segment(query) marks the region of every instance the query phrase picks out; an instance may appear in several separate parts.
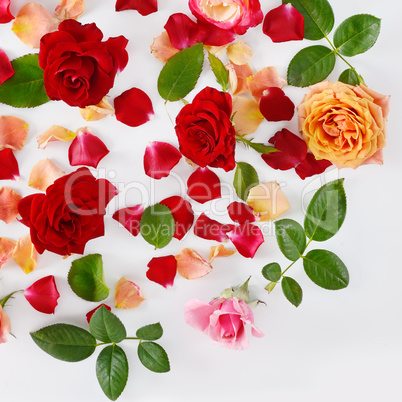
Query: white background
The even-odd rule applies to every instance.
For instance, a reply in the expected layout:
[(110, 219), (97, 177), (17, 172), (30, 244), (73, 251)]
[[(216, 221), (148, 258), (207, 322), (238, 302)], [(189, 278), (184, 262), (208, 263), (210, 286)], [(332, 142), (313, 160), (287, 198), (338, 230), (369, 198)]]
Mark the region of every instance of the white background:
[[(229, 400), (326, 402), (341, 401), (400, 401), (400, 380), (402, 373), (402, 322), (400, 241), (401, 213), (401, 135), (398, 115), (402, 107), (400, 77), (401, 56), (396, 41), (400, 26), (400, 11), (392, 0), (332, 0), (337, 25), (347, 17), (360, 13), (369, 13), (382, 18), (382, 31), (375, 48), (350, 60), (372, 89), (392, 96), (384, 165), (331, 171), (325, 175), (301, 181), (293, 171), (283, 172), (270, 169), (254, 151), (237, 146), (236, 161), (247, 161), (255, 166), (262, 182), (278, 180), (291, 204), (291, 210), (282, 217), (304, 221), (303, 209), (312, 192), (327, 180), (344, 176), (348, 202), (347, 218), (338, 235), (324, 244), (312, 244), (313, 248), (326, 248), (338, 254), (349, 268), (351, 280), (348, 289), (336, 292), (322, 290), (308, 280), (299, 261), (288, 273), (301, 284), (304, 291), (304, 301), (297, 310), (284, 297), (279, 288), (269, 295), (263, 290), (266, 283), (260, 269), (267, 263), (277, 261), (285, 268), (288, 262), (280, 253), (270, 224), (264, 225), (265, 241), (252, 261), (236, 255), (228, 259), (216, 259), (213, 272), (201, 279), (189, 282), (178, 276), (170, 292), (146, 278), (147, 264), (152, 257), (178, 253), (183, 247), (192, 247), (207, 258), (212, 243), (190, 235), (182, 243), (174, 239), (165, 249), (156, 251), (140, 237), (134, 238), (110, 217), (116, 209), (144, 202), (157, 202), (168, 196), (184, 194), (178, 178), (186, 181), (192, 170), (183, 160), (174, 170), (174, 176), (155, 182), (144, 174), (142, 163), (145, 147), (149, 141), (160, 140), (179, 145), (163, 102), (156, 91), (156, 83), (162, 64), (149, 53), (152, 39), (160, 33), (169, 15), (175, 12), (190, 13), (185, 0), (160, 1), (160, 11), (145, 18), (134, 11), (114, 13), (114, 1), (86, 0), (86, 13), (79, 20), (84, 23), (96, 22), (106, 37), (124, 34), (129, 40), (130, 64), (117, 79), (111, 98), (134, 86), (146, 91), (153, 101), (156, 119), (141, 127), (130, 128), (119, 123), (112, 117), (88, 125), (76, 110), (61, 102), (51, 102), (35, 109), (23, 110), (0, 105), (0, 114), (21, 117), (31, 124), (26, 147), (16, 154), (22, 175), (19, 182), (1, 182), (25, 195), (35, 192), (27, 186), (30, 171), (35, 163), (48, 157), (67, 172), (73, 171), (68, 162), (66, 143), (51, 143), (45, 151), (37, 149), (36, 137), (55, 123), (73, 130), (89, 125), (112, 151), (99, 165), (100, 174), (119, 186), (122, 193), (111, 202), (106, 221), (106, 236), (87, 243), (86, 254), (98, 252), (103, 255), (106, 282), (111, 288), (108, 304), (113, 306), (114, 286), (120, 277), (125, 276), (139, 285), (148, 299), (136, 310), (113, 310), (125, 324), (131, 336), (142, 325), (160, 321), (166, 332), (160, 342), (169, 354), (172, 370), (167, 374), (155, 374), (142, 367), (136, 355), (136, 341), (125, 341), (123, 346), (128, 356), (130, 367), (129, 381), (120, 401), (153, 402), (191, 402)], [(36, 280), (50, 274), (54, 274), (61, 295), (55, 316), (44, 315), (33, 310), (21, 294), (6, 306), (16, 339), (9, 337), (9, 343), (0, 345), (0, 399), (9, 402), (30, 401), (36, 402), (107, 401), (96, 381), (95, 366), (97, 352), (84, 362), (67, 363), (53, 359), (32, 343), (29, 333), (47, 325), (64, 322), (86, 327), (85, 314), (97, 305), (79, 299), (69, 288), (66, 278), (73, 256), (67, 259), (46, 252), (38, 257), (38, 270), (26, 276), (14, 262), (9, 262), (0, 271), (0, 297), (30, 285)], [(205, 335), (184, 324), (183, 306), (191, 297), (209, 301), (227, 287), (242, 283), (251, 274), (251, 295), (267, 303), (254, 310), (256, 325), (266, 334), (263, 339), (251, 338), (248, 349), (240, 352), (226, 349), (214, 344)], [(254, 70), (273, 64), (285, 78), (287, 64), (298, 50), (314, 43), (306, 41), (275, 44), (263, 34), (260, 26), (249, 31), (243, 39), (254, 48), (255, 56), (251, 64)], [(12, 33), (10, 23), (0, 26), (0, 47), (13, 59), (32, 51)], [(256, 135), (259, 141), (267, 141), (276, 131), (285, 127), (297, 133), (297, 122), (295, 117), (291, 122), (262, 124)], [(220, 221), (230, 222), (222, 212), (233, 196), (226, 189), (224, 199), (204, 206), (193, 204), (197, 214), (214, 208)], [(7, 225), (0, 221), (0, 236), (16, 239), (27, 233), (27, 228), (17, 222)], [(196, 90), (188, 96), (188, 101), (206, 85), (216, 85), (207, 64)], [(297, 105), (302, 98), (305, 90), (288, 87), (284, 89)], [(232, 183), (234, 173), (214, 169), (224, 183)], [(264, 13), (279, 5), (279, 1), (261, 0)], [(330, 80), (334, 81), (346, 67), (339, 59)], [(15, 15), (26, 1), (12, 0), (11, 12)], [(51, 12), (57, 4), (57, 0), (43, 0), (42, 4)], [(173, 119), (182, 104), (166, 106)], [(138, 189), (142, 184), (147, 191), (142, 195)]]

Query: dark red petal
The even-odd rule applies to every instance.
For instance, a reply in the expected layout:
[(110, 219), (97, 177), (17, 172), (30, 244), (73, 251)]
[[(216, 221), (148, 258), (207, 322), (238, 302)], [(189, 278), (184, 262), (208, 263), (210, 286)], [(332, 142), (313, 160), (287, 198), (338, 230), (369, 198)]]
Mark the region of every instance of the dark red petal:
[(176, 148), (170, 144), (164, 142), (160, 142), (154, 141), (147, 146), (144, 156), (144, 169), (146, 174), (150, 177), (156, 179), (160, 179), (169, 176), (170, 172), (177, 164), (180, 160), (182, 156), (180, 152)]
[(253, 258), (256, 252), (260, 245), (264, 242), (264, 238), (262, 233), (259, 227), (255, 225), (247, 223), (236, 227), (233, 231), (227, 233), (227, 235), (234, 245), (239, 253), (243, 256), (247, 258)]
[(141, 15), (145, 16), (155, 12), (158, 10), (157, 0), (117, 0), (115, 8), (117, 11), (132, 10), (137, 10)]
[(214, 199), (221, 198), (221, 184), (219, 178), (216, 174), (206, 167), (204, 168), (198, 168), (189, 178), (187, 182), (188, 189), (187, 192), (188, 196), (194, 200), (202, 204), (206, 202)]
[(223, 224), (217, 221), (210, 218), (204, 213), (202, 213), (195, 223), (194, 230), (195, 235), (204, 239), (211, 240), (215, 240), (219, 242), (222, 242), (229, 239), (227, 233), (235, 229), (235, 225), (229, 224)]
[(14, 75), (14, 70), (8, 57), (4, 51), (0, 49), (0, 85)]
[(217, 89), (210, 87), (206, 87), (196, 95), (193, 100), (193, 104), (202, 101), (206, 101), (210, 102), (213, 100), (213, 104), (211, 102), (211, 107), (214, 104), (219, 110), (224, 112), (230, 119), (232, 114), (232, 98), (230, 94), (226, 92), (218, 91)]
[(8, 148), (0, 151), (0, 180), (16, 180), (20, 177), (18, 163), (11, 149)]
[(105, 42), (104, 42), (107, 47), (109, 51), (113, 56), (114, 62), (116, 68), (119, 72), (123, 71), (126, 66), (128, 62), (129, 58), (126, 48), (128, 41), (124, 36), (119, 36), (117, 37), (110, 38)]
[(60, 296), (56, 286), (55, 280), (53, 275), (42, 278), (37, 281), (23, 292), (24, 296), (34, 309), (40, 312), (47, 314), (54, 314), (55, 308), (58, 303), (57, 301)]
[(7, 23), (11, 21), (11, 20), (15, 18), (10, 12), (9, 10), (10, 4), (10, 0), (0, 0), (0, 23)]
[(97, 137), (89, 133), (84, 132), (80, 132), (75, 138), (70, 145), (68, 153), (69, 161), (71, 166), (83, 165), (90, 166), (96, 168), (101, 159), (103, 159), (109, 152), (109, 151), (103, 142)]
[(295, 170), (299, 177), (304, 180), (306, 178), (318, 174), (323, 173), (328, 167), (332, 165), (330, 161), (323, 159), (318, 161), (312, 153), (307, 153), (305, 160), (297, 166)]
[(236, 39), (236, 35), (233, 31), (229, 30), (222, 29), (210, 23), (198, 20), (198, 30), (199, 28), (198, 42), (211, 46), (223, 46), (232, 42)]
[(302, 40), (304, 37), (304, 17), (293, 7), (291, 3), (284, 4), (268, 12), (265, 18), (263, 26), (263, 32), (270, 37), (273, 42), (282, 42), (294, 40)]
[(89, 325), (89, 323), (93, 315), (97, 310), (103, 306), (104, 307), (108, 310), (111, 311), (111, 307), (105, 304), (102, 304), (100, 305), (86, 314), (86, 318)]
[(140, 231), (140, 222), (142, 214), (144, 210), (144, 205), (137, 205), (135, 206), (121, 209), (117, 211), (113, 214), (113, 219), (117, 221), (123, 225), (133, 236), (137, 236)]
[(241, 202), (232, 202), (228, 207), (228, 212), (231, 219), (235, 222), (241, 224), (254, 222), (256, 218), (253, 212), (253, 209), (246, 204)]
[(168, 34), (172, 45), (177, 49), (181, 50), (190, 47), (196, 43), (199, 34), (198, 25), (193, 21), (186, 15), (182, 13), (176, 13), (171, 15), (168, 20), (164, 27)]
[(114, 100), (115, 111), (117, 120), (131, 127), (137, 127), (149, 121), (154, 115), (153, 105), (147, 94), (138, 88), (131, 88), (123, 93)]
[(177, 270), (177, 259), (172, 255), (167, 256), (159, 257), (154, 257), (147, 265), (149, 269), (146, 273), (148, 279), (157, 283), (161, 285), (166, 288), (173, 286), (174, 280)]
[(292, 101), (285, 94), (280, 88), (275, 87), (271, 87), (264, 90), (264, 91), (260, 101), (260, 110), (264, 117), (269, 121), (275, 122), (280, 121), (289, 121), (293, 118), (295, 107)]

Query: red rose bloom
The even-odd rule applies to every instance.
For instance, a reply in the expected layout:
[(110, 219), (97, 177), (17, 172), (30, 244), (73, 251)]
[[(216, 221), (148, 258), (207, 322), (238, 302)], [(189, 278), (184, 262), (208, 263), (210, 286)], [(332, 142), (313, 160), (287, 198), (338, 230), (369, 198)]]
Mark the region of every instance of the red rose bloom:
[(105, 208), (110, 201), (117, 193), (117, 189), (108, 181), (104, 179), (96, 180), (87, 168), (81, 168), (76, 171), (58, 179), (46, 189), (46, 194), (36, 194), (25, 197), (19, 202), (18, 209), (22, 218), (21, 222), (30, 228), (31, 239), (37, 251), (41, 254), (46, 250), (62, 255), (69, 255), (73, 253), (83, 254), (86, 243), (90, 240), (104, 235), (104, 225), (103, 218), (105, 214)]
[(124, 36), (110, 38), (102, 43), (103, 34), (97, 27), (95, 23), (83, 25), (75, 20), (69, 19), (60, 23), (58, 31), (44, 35), (41, 39), (39, 57), (39, 65), (44, 71), (44, 83), (47, 94), (53, 100), (62, 100), (71, 106), (78, 106), (82, 108), (99, 103), (113, 86), (116, 73), (124, 69), (128, 61), (128, 55), (125, 49), (128, 41)]
[(235, 131), (232, 123), (230, 119), (232, 112), (232, 99), (230, 95), (210, 87), (207, 87), (194, 98), (193, 102), (183, 107), (176, 119), (176, 125), (175, 129), (179, 141), (181, 153), (186, 157), (201, 167), (209, 166), (222, 168), (226, 171), (234, 170), (235, 164), (234, 154), (235, 148)]

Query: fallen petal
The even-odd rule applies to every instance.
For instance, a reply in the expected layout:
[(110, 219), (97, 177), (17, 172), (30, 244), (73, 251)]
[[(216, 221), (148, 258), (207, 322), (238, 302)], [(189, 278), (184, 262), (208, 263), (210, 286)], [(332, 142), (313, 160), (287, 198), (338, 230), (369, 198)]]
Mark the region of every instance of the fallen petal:
[(0, 220), (3, 220), (6, 224), (10, 223), (15, 220), (18, 215), (18, 204), (22, 197), (21, 195), (16, 192), (12, 189), (7, 187), (0, 187)]
[(244, 65), (250, 63), (253, 57), (253, 51), (249, 45), (242, 41), (238, 41), (238, 42), (232, 45), (228, 46), (227, 51), (227, 56), (229, 60), (233, 63), (237, 65)]
[(230, 62), (228, 62), (225, 66), (229, 73), (229, 81), (231, 89), (232, 95), (238, 95), (243, 93), (249, 90), (247, 82), (247, 78), (253, 75), (253, 72), (251, 68), (248, 64), (242, 65), (241, 66)]
[(223, 244), (219, 244), (218, 246), (212, 246), (211, 248), (209, 260), (209, 263), (212, 264), (212, 263), (215, 258), (222, 257), (228, 257), (236, 253), (236, 251), (234, 250), (227, 250)]
[(264, 120), (264, 116), (260, 113), (260, 105), (253, 99), (240, 96), (235, 96), (233, 99), (233, 119), (232, 119), (237, 135), (244, 136), (255, 132)]
[(65, 175), (65, 172), (63, 171), (49, 159), (44, 160), (40, 161), (33, 167), (31, 171), (28, 185), (33, 188), (38, 189), (36, 190), (46, 191), (47, 187), (54, 183), (55, 180)]
[(158, 7), (157, 0), (117, 0), (116, 5), (116, 11), (133, 10), (137, 10), (141, 15), (145, 16), (158, 11)]
[(180, 160), (182, 156), (180, 152), (176, 148), (170, 144), (163, 142), (154, 141), (154, 142), (148, 144), (144, 156), (144, 166), (145, 174), (152, 178), (156, 179), (160, 179), (169, 176), (171, 170), (177, 165)]
[(199, 30), (198, 42), (210, 46), (223, 46), (228, 44), (232, 42), (236, 39), (236, 34), (231, 30), (222, 29), (214, 25), (207, 22), (198, 20), (197, 22)]
[(267, 120), (272, 122), (285, 121), (290, 121), (294, 115), (295, 107), (293, 103), (290, 98), (286, 96), (282, 89), (275, 87), (270, 87), (263, 91), (263, 95), (260, 100), (260, 110), (262, 114)]
[(142, 292), (139, 287), (139, 286), (124, 277), (122, 277), (116, 285), (115, 292), (115, 307), (122, 309), (134, 309), (139, 307), (145, 299)]
[(182, 13), (175, 13), (170, 16), (167, 22), (164, 27), (168, 34), (170, 39), (171, 44), (176, 48), (180, 50), (193, 46), (197, 41), (198, 36), (199, 32), (198, 25), (193, 21), (186, 15)]
[(14, 17), (10, 12), (9, 8), (10, 6), (10, 0), (0, 0), (0, 23), (7, 23), (11, 21)]
[(164, 30), (160, 35), (155, 38), (151, 46), (151, 53), (159, 60), (165, 63), (172, 57), (180, 51), (172, 45), (168, 33)]
[(89, 323), (93, 315), (97, 310), (103, 306), (104, 307), (108, 310), (111, 311), (111, 307), (105, 304), (102, 304), (100, 305), (86, 314), (86, 318), (89, 325)]
[(228, 212), (231, 219), (235, 222), (240, 224), (247, 223), (251, 223), (255, 221), (256, 219), (252, 208), (250, 208), (247, 204), (240, 202), (232, 202), (228, 207)]
[(55, 16), (61, 21), (68, 19), (77, 19), (83, 14), (84, 10), (84, 0), (61, 0), (61, 1), (55, 10)]
[(194, 250), (187, 248), (185, 248), (175, 257), (177, 261), (177, 271), (179, 275), (186, 279), (197, 279), (202, 277), (206, 275), (212, 271), (212, 266)]
[(91, 105), (84, 108), (80, 108), (80, 113), (83, 118), (87, 121), (97, 121), (102, 119), (109, 115), (115, 114), (115, 111), (113, 107), (109, 102), (105, 96), (101, 102), (96, 105)]
[(37, 253), (35, 248), (32, 242), (29, 234), (24, 236), (18, 240), (17, 244), (12, 256), (16, 263), (20, 266), (24, 273), (28, 274), (36, 269), (37, 265)]
[(173, 286), (174, 280), (177, 270), (177, 259), (172, 255), (161, 257), (154, 257), (147, 265), (149, 269), (146, 273), (148, 279), (157, 283), (166, 288)]
[(77, 134), (63, 127), (57, 125), (53, 125), (52, 127), (39, 136), (37, 138), (39, 148), (45, 149), (49, 142), (57, 141), (61, 141), (70, 142), (75, 138)]
[(287, 84), (287, 82), (279, 76), (279, 74), (275, 67), (265, 67), (253, 75), (247, 78), (247, 84), (251, 94), (255, 98), (258, 103), (262, 97), (264, 92), (267, 88), (274, 87), (281, 88)]
[(5, 238), (0, 238), (0, 268), (11, 258), (16, 247), (17, 243), (9, 239)]
[(0, 85), (14, 75), (14, 70), (8, 57), (4, 51), (0, 49)]
[(18, 163), (14, 155), (12, 150), (8, 148), (0, 151), (0, 180), (16, 180), (20, 177)]
[(226, 50), (228, 46), (227, 43), (226, 45), (216, 46), (204, 45), (205, 50), (217, 57), (218, 57), (223, 54)]
[(258, 226), (247, 223), (242, 225), (238, 226), (232, 231), (227, 234), (229, 238), (235, 246), (238, 252), (243, 256), (247, 258), (253, 258), (257, 250), (264, 241), (263, 234)]
[(221, 198), (221, 185), (219, 177), (216, 174), (206, 167), (204, 168), (199, 168), (194, 172), (192, 173), (187, 182), (187, 186), (188, 188), (187, 193), (189, 197), (198, 202), (202, 204), (208, 201), (215, 199)]
[(113, 215), (113, 219), (117, 221), (125, 227), (133, 236), (137, 236), (140, 231), (140, 222), (142, 214), (144, 210), (143, 204), (118, 210)]
[(58, 303), (58, 299), (60, 295), (57, 289), (54, 276), (52, 275), (43, 278), (37, 281), (23, 292), (24, 296), (34, 309), (40, 312), (47, 314), (54, 314), (55, 309)]
[(27, 136), (28, 130), (29, 125), (23, 120), (13, 116), (0, 116), (0, 149), (9, 148), (15, 151), (21, 150), (25, 144)]
[(318, 160), (315, 157), (312, 153), (307, 153), (306, 158), (294, 169), (299, 176), (303, 180), (308, 177), (318, 174), (323, 173), (328, 167), (333, 164), (329, 161), (324, 159)]
[(194, 230), (194, 234), (197, 236), (207, 240), (214, 240), (220, 242), (228, 240), (227, 233), (233, 230), (235, 226), (231, 224), (223, 224), (217, 221), (210, 218), (204, 213), (202, 213), (195, 223)]

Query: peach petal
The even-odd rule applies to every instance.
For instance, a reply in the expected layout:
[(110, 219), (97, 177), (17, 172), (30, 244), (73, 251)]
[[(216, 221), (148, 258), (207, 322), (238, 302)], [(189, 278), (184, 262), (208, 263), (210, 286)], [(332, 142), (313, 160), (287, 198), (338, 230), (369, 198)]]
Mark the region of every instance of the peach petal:
[(223, 54), (229, 45), (227, 44), (219, 46), (204, 45), (204, 48), (210, 53), (217, 57)]
[(7, 187), (0, 187), (0, 220), (2, 220), (7, 224), (15, 220), (18, 215), (18, 204), (22, 197), (21, 195), (16, 192), (12, 189)]
[(0, 238), (0, 268), (11, 258), (14, 251), (16, 247), (17, 243), (9, 239), (5, 238)]
[(55, 16), (61, 21), (68, 19), (77, 19), (83, 14), (84, 10), (84, 0), (61, 0), (61, 1), (55, 10)]
[(53, 125), (52, 127), (39, 136), (37, 138), (39, 148), (45, 149), (49, 142), (56, 141), (61, 141), (70, 142), (75, 138), (77, 134), (63, 127), (57, 125)]
[(253, 75), (247, 78), (247, 84), (250, 91), (253, 97), (254, 97), (258, 103), (263, 95), (264, 90), (270, 87), (275, 87), (282, 88), (288, 83), (284, 79), (280, 77), (278, 72), (275, 67), (265, 67)]
[(241, 94), (248, 91), (247, 78), (253, 74), (251, 67), (247, 64), (240, 66), (230, 62), (229, 62), (224, 66), (229, 72), (229, 81), (231, 89), (232, 94), (235, 95)]
[(172, 57), (180, 51), (174, 47), (171, 43), (168, 33), (164, 30), (160, 35), (155, 38), (151, 46), (151, 53), (159, 60), (165, 63)]
[(17, 245), (14, 251), (12, 256), (15, 261), (21, 268), (26, 274), (28, 274), (36, 269), (37, 265), (37, 252), (32, 242), (31, 243), (31, 238), (29, 234), (24, 236), (18, 240)]
[(86, 108), (79, 108), (82, 117), (87, 121), (97, 121), (102, 119), (109, 115), (114, 115), (115, 111), (113, 107), (109, 102), (105, 96), (101, 102), (96, 105), (87, 106)]
[(48, 158), (38, 162), (31, 171), (28, 185), (33, 188), (39, 190), (44, 191), (57, 179), (65, 175), (65, 172), (63, 171)]
[(124, 277), (122, 277), (116, 285), (115, 292), (115, 307), (122, 309), (133, 309), (137, 308), (141, 305), (144, 300), (146, 300), (139, 286)]
[(223, 244), (219, 244), (218, 246), (212, 246), (211, 248), (209, 260), (209, 263), (212, 264), (212, 263), (215, 258), (222, 257), (228, 257), (236, 253), (236, 251), (234, 250), (227, 250)]
[(232, 45), (228, 46), (227, 51), (227, 56), (229, 60), (233, 63), (237, 65), (244, 65), (250, 63), (253, 57), (253, 51), (249, 45), (242, 41), (238, 41), (238, 42)]
[(241, 136), (247, 135), (255, 132), (258, 128), (260, 124), (264, 121), (264, 117), (261, 113), (259, 108), (259, 104), (254, 99), (238, 96), (233, 97), (233, 111), (234, 115), (233, 119), (233, 123), (237, 134)]
[(0, 149), (9, 148), (15, 151), (21, 150), (25, 144), (27, 136), (28, 130), (29, 125), (23, 120), (13, 116), (0, 116)]
[(175, 256), (177, 261), (177, 271), (183, 278), (188, 279), (197, 279), (202, 277), (206, 275), (212, 271), (212, 266), (201, 256), (195, 251), (188, 248), (184, 248), (179, 254)]
[(21, 8), (21, 9), (13, 22), (12, 30), (17, 37), (25, 44), (32, 48), (39, 48), (42, 36), (48, 33), (56, 31), (60, 22), (58, 19), (53, 16), (43, 7), (39, 4), (31, 2)]

